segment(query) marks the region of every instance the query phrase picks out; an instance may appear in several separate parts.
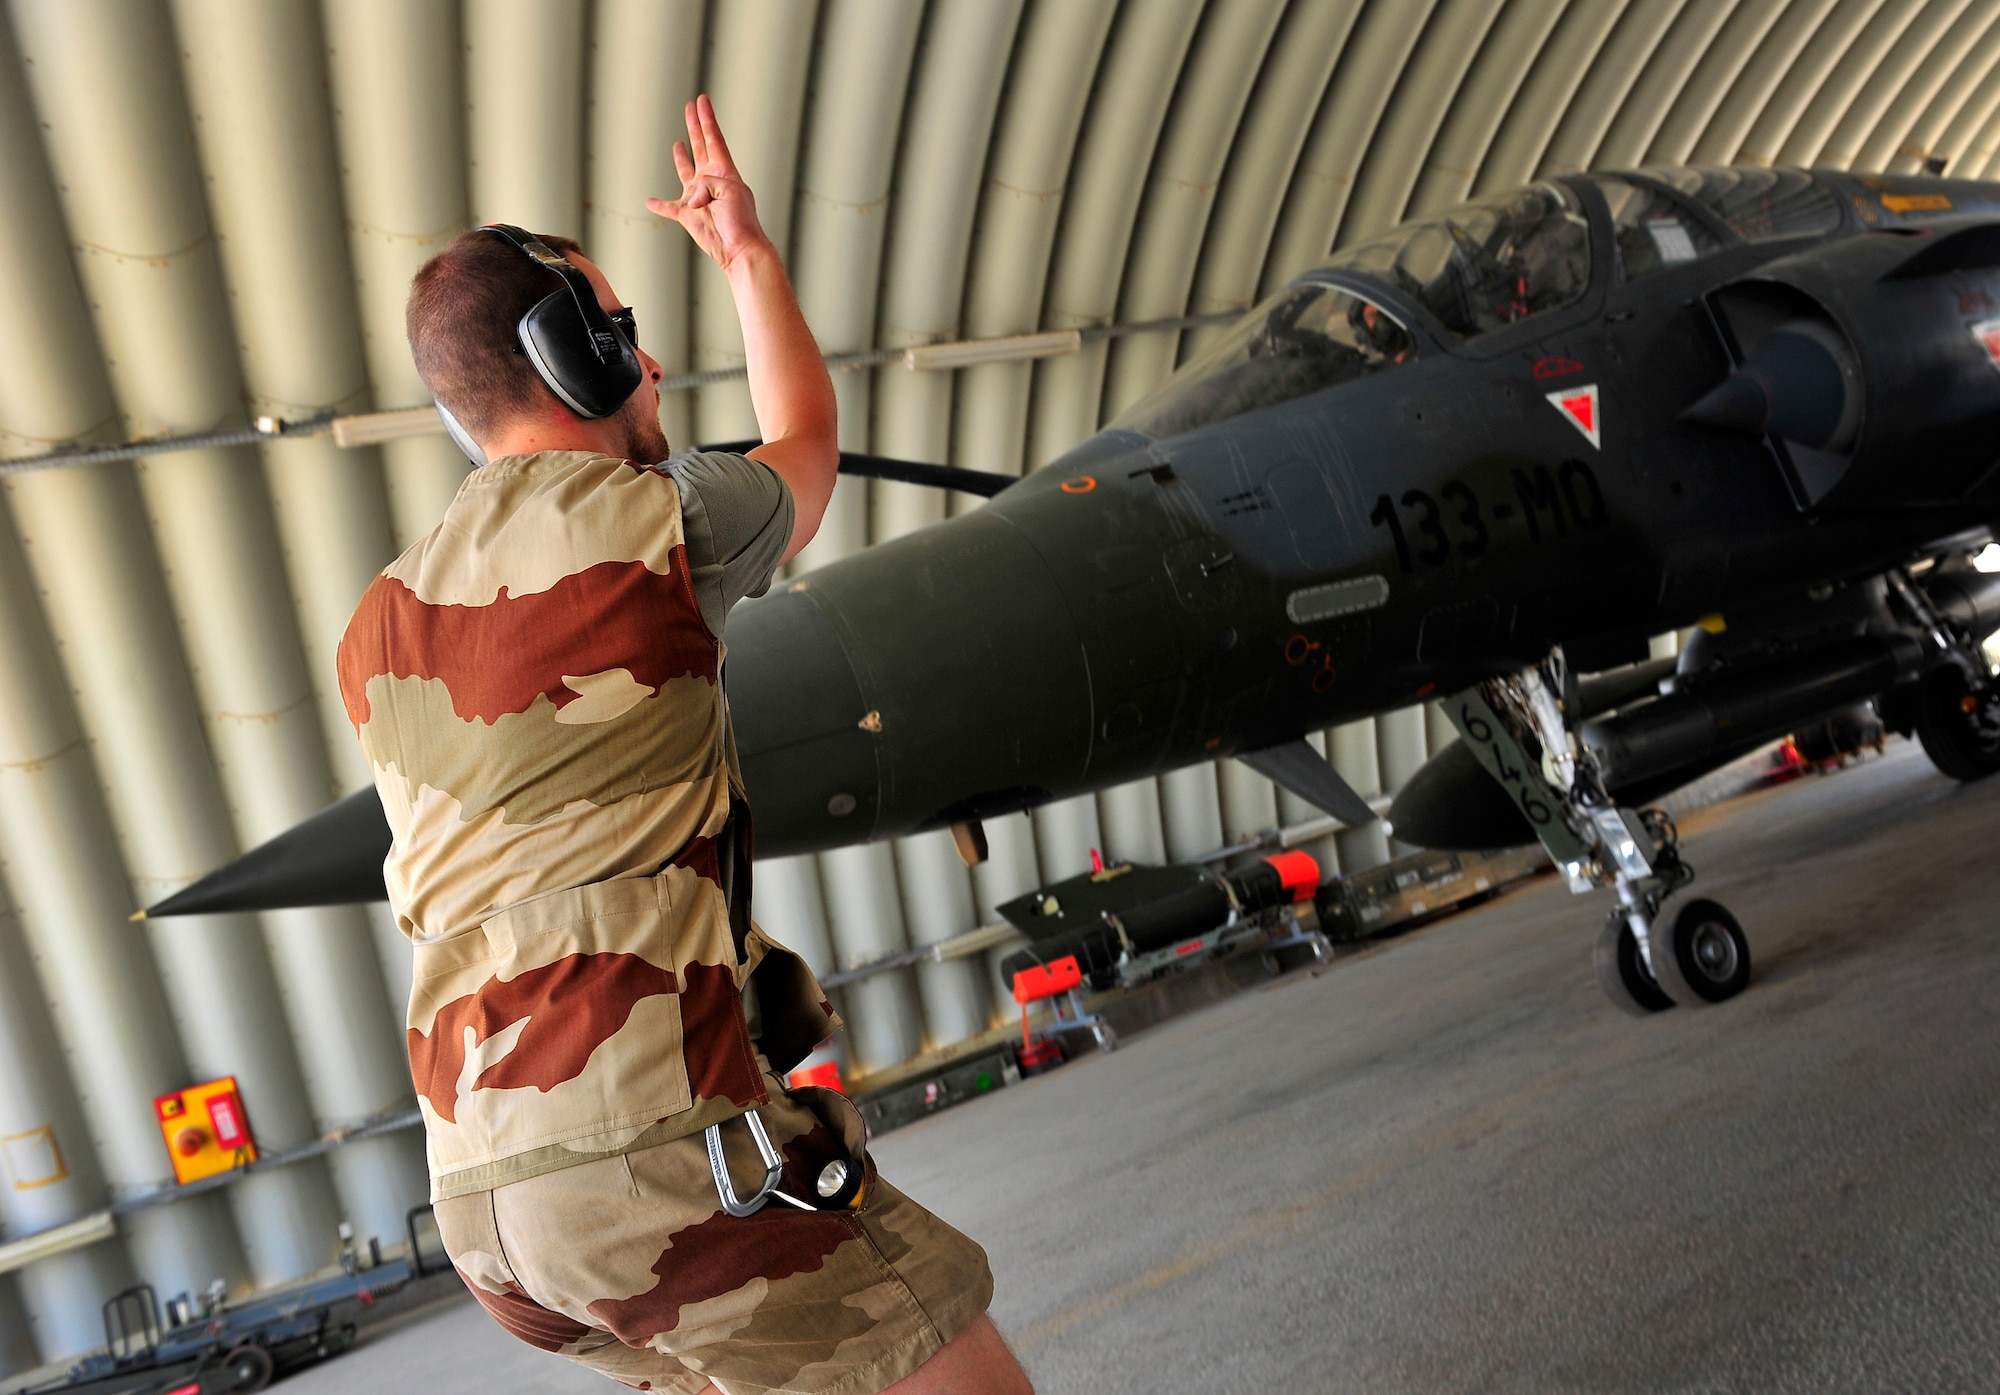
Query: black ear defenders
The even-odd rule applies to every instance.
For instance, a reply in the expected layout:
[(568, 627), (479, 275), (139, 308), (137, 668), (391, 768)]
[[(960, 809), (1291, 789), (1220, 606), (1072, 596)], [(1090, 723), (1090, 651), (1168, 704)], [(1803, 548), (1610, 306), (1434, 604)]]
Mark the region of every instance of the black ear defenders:
[(645, 376), (630, 336), (598, 303), (594, 289), (583, 272), (528, 231), (514, 225), (492, 224), (480, 229), (505, 239), (561, 279), (563, 285), (533, 305), (517, 324), (519, 344), (542, 381), (570, 409), (588, 420), (610, 416), (637, 390)]

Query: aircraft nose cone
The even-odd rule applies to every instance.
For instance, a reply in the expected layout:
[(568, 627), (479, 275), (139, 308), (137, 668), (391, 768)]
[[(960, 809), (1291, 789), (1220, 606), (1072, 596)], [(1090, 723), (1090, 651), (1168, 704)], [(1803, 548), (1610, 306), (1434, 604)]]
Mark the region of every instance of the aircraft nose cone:
[(725, 679), (741, 767), (755, 822), (759, 853), (779, 854), (865, 840), (875, 828), (880, 804), (875, 738), (882, 720), (867, 708), (852, 663), (832, 622), (805, 583), (737, 608), (728, 623)]
[(1024, 530), (989, 507), (883, 544), (813, 572), (774, 596), (739, 607), (729, 620), (726, 683), (760, 854), (779, 855), (824, 849), (1030, 806), (1074, 787), (1083, 776), (1090, 749), (1091, 686), (1067, 599)]
[(142, 912), (148, 918), (355, 903), (386, 899), (382, 865), (390, 849), (391, 833), (372, 784), (345, 797), (314, 816), (226, 864)]

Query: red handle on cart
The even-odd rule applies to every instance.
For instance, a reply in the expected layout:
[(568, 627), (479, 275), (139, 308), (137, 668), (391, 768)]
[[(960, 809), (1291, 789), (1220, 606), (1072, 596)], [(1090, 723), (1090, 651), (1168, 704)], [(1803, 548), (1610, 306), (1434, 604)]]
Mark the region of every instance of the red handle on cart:
[(1071, 955), (1042, 966), (1031, 966), (1017, 971), (1014, 977), (1013, 994), (1017, 1002), (1023, 1005), (1052, 997), (1079, 986), (1082, 980), (1080, 966), (1075, 956)]
[(1014, 976), (1013, 993), (1022, 1010), (1022, 1038), (1024, 1052), (1029, 1045), (1028, 1006), (1032, 1002), (1050, 998), (1081, 985), (1082, 976), (1078, 960), (1072, 954), (1045, 965), (1030, 966), (1017, 971)]

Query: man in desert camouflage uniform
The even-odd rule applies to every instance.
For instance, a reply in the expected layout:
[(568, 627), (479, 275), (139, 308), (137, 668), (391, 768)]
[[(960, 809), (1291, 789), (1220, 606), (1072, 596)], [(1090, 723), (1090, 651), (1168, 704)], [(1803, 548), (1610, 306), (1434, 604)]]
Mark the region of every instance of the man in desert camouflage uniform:
[[(671, 457), (658, 425), (658, 363), (638, 351), (645, 379), (612, 415), (588, 419), (564, 406), (525, 354), (515, 325), (563, 279), (511, 241), (482, 229), (456, 239), (415, 278), (408, 317), (415, 360), (439, 402), (490, 461), (470, 474), (438, 528), (382, 572), (361, 602), (339, 652), (341, 687), (395, 835), (385, 873), (400, 924), (416, 948), (407, 1045), (427, 1132), (436, 1216), (448, 1250), (473, 1293), (510, 1333), (644, 1390), (1026, 1392), (1027, 1382), (985, 1315), (992, 1284), (982, 1250), (875, 1175), (857, 1112), (833, 1091), (787, 1090), (780, 1077), (838, 1025), (809, 969), (750, 922), (750, 814), (738, 776), (722, 682), (724, 619), (811, 538), (830, 498), (837, 460), (832, 386), (705, 97), (690, 105), (679, 201), (651, 200), (725, 270), (743, 323), (750, 391), (766, 441), (749, 456), (691, 452)], [(866, 1178), (858, 1205), (832, 1211), (770, 1204), (745, 1217), (724, 1211), (702, 1133), (717, 1124), (735, 1177), (760, 1177), (743, 1115), (763, 1123), (783, 1157), (782, 1192), (808, 1198), (828, 1162), (858, 1162)], [(600, 272), (566, 239), (539, 239), (580, 269), (628, 343), (637, 331)]]

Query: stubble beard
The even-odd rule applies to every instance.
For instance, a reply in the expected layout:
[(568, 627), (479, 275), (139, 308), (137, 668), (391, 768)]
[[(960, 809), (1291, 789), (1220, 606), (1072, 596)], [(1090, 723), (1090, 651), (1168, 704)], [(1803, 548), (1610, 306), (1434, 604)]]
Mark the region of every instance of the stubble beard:
[(647, 411), (638, 393), (620, 409), (618, 417), (623, 436), (622, 449), (626, 459), (636, 464), (651, 465), (665, 461), (671, 453), (671, 448), (655, 414)]

